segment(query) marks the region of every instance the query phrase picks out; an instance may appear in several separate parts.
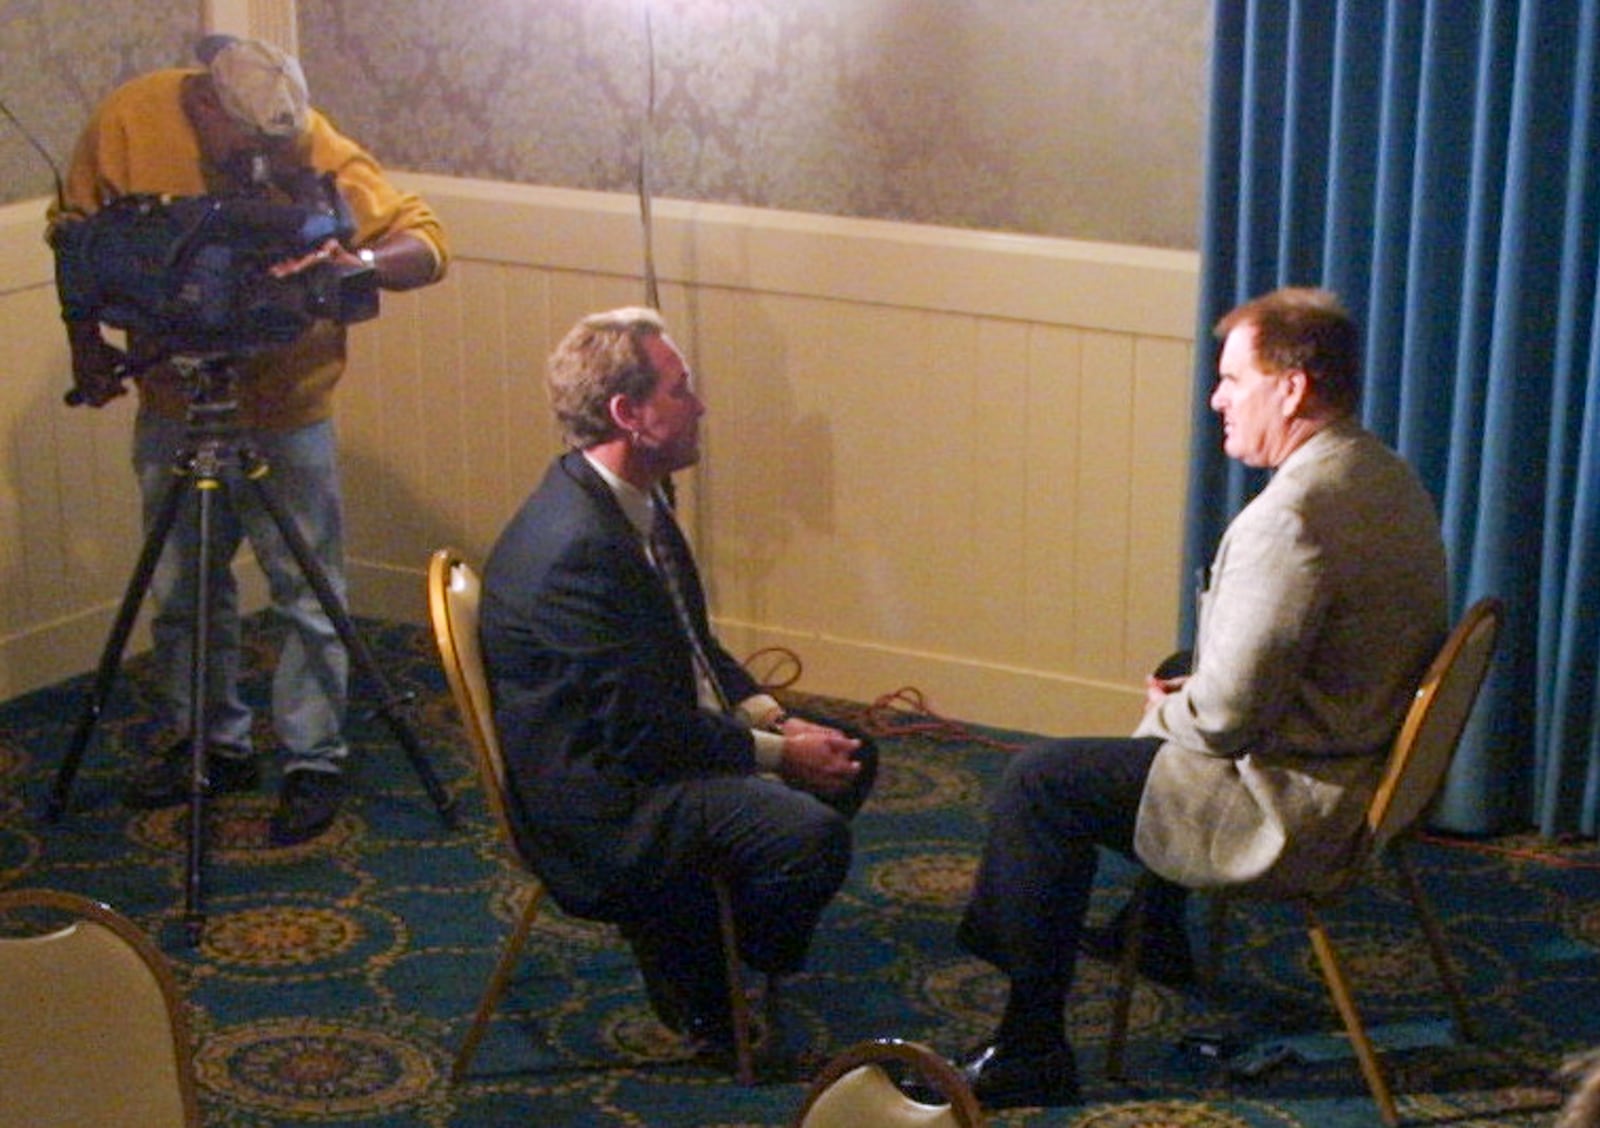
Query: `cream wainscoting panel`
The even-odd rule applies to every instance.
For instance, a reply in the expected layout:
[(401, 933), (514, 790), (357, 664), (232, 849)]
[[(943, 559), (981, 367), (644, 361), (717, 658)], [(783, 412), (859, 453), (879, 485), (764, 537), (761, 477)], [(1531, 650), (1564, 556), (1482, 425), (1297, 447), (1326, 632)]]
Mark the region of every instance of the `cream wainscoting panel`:
[[(663, 306), (709, 401), (703, 465), (681, 479), (687, 522), (698, 546), (724, 637), (739, 654), (772, 644), (791, 647), (805, 664), (800, 688), (867, 700), (913, 685), (940, 711), (966, 719), (1061, 733), (1121, 730), (1137, 712), (1140, 675), (1174, 637), (1188, 426), (1196, 261), (1186, 254), (657, 200), (655, 240)], [(542, 394), (541, 363), (560, 334), (583, 312), (643, 300), (637, 201), (619, 196), (400, 174), (444, 215), (458, 256), (447, 281), (419, 292), (385, 295), (380, 319), (352, 328), (352, 366), (339, 395), (353, 601), (357, 613), (421, 620), (423, 563), (432, 546), (454, 542), (479, 559), (559, 447)], [(0, 208), (0, 329), (7, 344), (0, 413), (7, 441), (0, 473), (0, 695), (9, 696), (94, 667), (140, 546), (136, 490), (127, 464), (132, 397), (95, 412), (62, 406), (69, 370), (42, 231), (42, 201)], [(255, 568), (241, 564), (248, 606), (261, 603)]]
[[(864, 700), (914, 685), (942, 712), (972, 720), (1062, 733), (1124, 730), (1138, 713), (1141, 675), (1174, 639), (1192, 370), (1196, 261), (1191, 254), (656, 200), (655, 251), (663, 307), (709, 401), (703, 465), (682, 479), (686, 510), (724, 638), (740, 654), (771, 644), (791, 647), (805, 664), (800, 688)], [(452, 542), (480, 560), (557, 449), (540, 383), (543, 356), (581, 313), (643, 300), (639, 211), (631, 197), (402, 174), (444, 216), (457, 256), (448, 280), (423, 292), (385, 296), (382, 317), (353, 331), (351, 371), (340, 394), (354, 608), (357, 612), (422, 621), (422, 570), (430, 548)]]

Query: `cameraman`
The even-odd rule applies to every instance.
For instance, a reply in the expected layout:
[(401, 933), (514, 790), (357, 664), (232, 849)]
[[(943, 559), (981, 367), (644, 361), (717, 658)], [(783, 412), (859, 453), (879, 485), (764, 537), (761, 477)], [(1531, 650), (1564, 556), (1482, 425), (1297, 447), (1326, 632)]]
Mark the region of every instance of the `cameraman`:
[[(66, 182), (65, 207), (51, 207), (51, 233), (126, 194), (256, 196), (294, 204), (298, 186), (329, 172), (352, 213), (356, 231), (348, 247), (333, 239), (270, 270), (282, 278), (321, 263), (371, 267), (380, 287), (397, 291), (429, 284), (443, 276), (449, 255), (442, 227), (426, 202), (389, 184), (376, 160), (311, 107), (299, 62), (268, 43), (213, 35), (200, 42), (196, 54), (203, 67), (163, 69), (127, 82), (103, 99), (78, 142)], [(213, 508), (208, 636), (207, 773), (213, 793), (254, 789), (260, 778), (251, 745), (251, 714), (238, 695), (239, 625), (231, 561), (246, 536), (270, 583), (272, 602), (290, 625), (273, 679), (273, 719), (282, 754), (283, 782), (269, 832), (274, 845), (290, 845), (319, 835), (337, 815), (343, 797), (348, 657), (338, 635), (271, 518), (232, 465), (225, 469)], [(345, 362), (345, 328), (321, 319), (291, 343), (235, 358), (238, 441), (259, 452), (274, 471), (269, 487), (295, 520), (340, 598), (344, 597), (342, 522), (331, 399)], [(133, 453), (148, 531), (172, 482), (172, 459), (187, 443), (192, 381), (163, 355), (161, 345), (130, 331), (126, 356), (104, 340), (97, 320), (68, 320), (76, 402), (99, 406), (122, 394), (127, 359), (140, 394)], [(138, 771), (125, 796), (130, 807), (149, 808), (176, 804), (187, 798), (191, 654), (199, 549), (192, 495), (174, 526), (152, 579), (154, 651), (167, 722), (178, 739)]]

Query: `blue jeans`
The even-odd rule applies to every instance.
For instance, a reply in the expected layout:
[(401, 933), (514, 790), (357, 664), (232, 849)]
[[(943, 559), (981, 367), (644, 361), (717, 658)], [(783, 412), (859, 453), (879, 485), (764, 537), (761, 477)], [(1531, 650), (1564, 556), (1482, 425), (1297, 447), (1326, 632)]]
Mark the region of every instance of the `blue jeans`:
[[(250, 754), (252, 712), (239, 695), (240, 637), (237, 585), (230, 565), (246, 536), (268, 580), (273, 606), (290, 624), (272, 680), (273, 727), (284, 754), (283, 770), (310, 769), (337, 771), (348, 752), (342, 731), (347, 699), (348, 654), (272, 518), (242, 474), (235, 451), (245, 447), (256, 450), (271, 470), (263, 482), (297, 525), (342, 603), (345, 597), (342, 542), (342, 509), (333, 424), (326, 421), (287, 431), (242, 430), (226, 440), (227, 454), (210, 507), (210, 614), (208, 618), (206, 723), (208, 747), (224, 755)], [(189, 732), (191, 661), (199, 551), (198, 490), (192, 482), (178, 484), (186, 493), (150, 583), (155, 609), (152, 630), (158, 683), (168, 724), (186, 738)], [(134, 466), (140, 483), (147, 534), (173, 481), (175, 455), (189, 445), (187, 424), (141, 414), (135, 427)]]

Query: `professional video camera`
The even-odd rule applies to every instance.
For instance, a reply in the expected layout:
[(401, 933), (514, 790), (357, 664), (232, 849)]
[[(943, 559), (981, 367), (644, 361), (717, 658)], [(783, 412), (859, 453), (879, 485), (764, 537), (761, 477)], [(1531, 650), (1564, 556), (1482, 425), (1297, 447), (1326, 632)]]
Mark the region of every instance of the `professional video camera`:
[(146, 345), (163, 354), (245, 353), (294, 341), (317, 319), (349, 324), (376, 316), (378, 309), (377, 281), (371, 269), (322, 262), (282, 279), (271, 276), (271, 265), (308, 254), (332, 238), (347, 241), (355, 232), (350, 213), (330, 174), (319, 176), (307, 169), (294, 187), (291, 204), (250, 194), (167, 197), (137, 194), (118, 197), (89, 217), (62, 220), (54, 229), (58, 289), (64, 316), (69, 320), (93, 320), (143, 336)]

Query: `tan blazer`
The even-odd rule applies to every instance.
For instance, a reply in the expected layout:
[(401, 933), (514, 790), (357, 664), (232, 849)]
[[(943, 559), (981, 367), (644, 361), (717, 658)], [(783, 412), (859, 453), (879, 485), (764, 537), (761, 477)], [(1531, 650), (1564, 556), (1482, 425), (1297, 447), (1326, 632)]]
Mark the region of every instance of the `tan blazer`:
[(1194, 672), (1183, 687), (1145, 715), (1135, 734), (1163, 739), (1143, 792), (1135, 834), (1136, 853), (1155, 872), (1194, 889), (1238, 885), (1289, 886), (1341, 859), (1353, 841), (1393, 735), (1447, 627), (1445, 558), (1434, 504), (1409, 466), (1368, 432), (1348, 420), (1323, 429), (1287, 458), (1264, 489), (1235, 518), (1220, 541), (1200, 603)]

